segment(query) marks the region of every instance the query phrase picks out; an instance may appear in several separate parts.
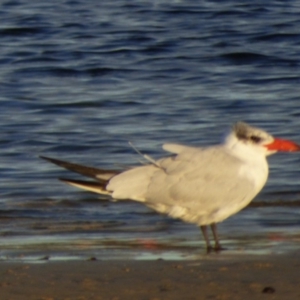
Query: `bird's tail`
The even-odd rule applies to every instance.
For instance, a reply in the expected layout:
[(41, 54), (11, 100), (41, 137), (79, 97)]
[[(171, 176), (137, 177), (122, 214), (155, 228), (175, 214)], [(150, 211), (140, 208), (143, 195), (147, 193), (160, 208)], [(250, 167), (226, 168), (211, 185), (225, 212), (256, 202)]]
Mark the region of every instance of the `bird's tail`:
[(64, 182), (82, 189), (90, 191), (101, 194), (105, 194), (109, 195), (111, 193), (106, 190), (106, 186), (109, 180), (114, 176), (120, 173), (120, 171), (114, 170), (107, 170), (81, 165), (68, 162), (56, 159), (43, 156), (39, 157), (59, 166), (76, 173), (95, 179), (97, 181), (87, 181), (77, 180), (65, 178), (59, 178)]

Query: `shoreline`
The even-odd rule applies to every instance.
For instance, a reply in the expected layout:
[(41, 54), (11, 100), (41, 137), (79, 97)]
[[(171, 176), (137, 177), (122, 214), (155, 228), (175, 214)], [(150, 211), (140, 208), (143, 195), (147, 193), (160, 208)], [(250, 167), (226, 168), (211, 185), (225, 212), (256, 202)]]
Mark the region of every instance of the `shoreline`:
[(300, 288), (299, 284), (300, 270), (300, 259), (297, 252), (288, 254), (268, 255), (259, 256), (255, 255), (225, 256), (207, 255), (205, 259), (180, 261), (152, 260), (142, 260), (138, 261), (130, 260), (46, 261), (44, 263), (0, 262), (0, 288), (2, 300), (30, 300), (100, 300), (104, 299), (119, 300), (139, 299), (143, 300), (212, 299), (241, 299), (245, 300), (260, 299), (300, 299)]

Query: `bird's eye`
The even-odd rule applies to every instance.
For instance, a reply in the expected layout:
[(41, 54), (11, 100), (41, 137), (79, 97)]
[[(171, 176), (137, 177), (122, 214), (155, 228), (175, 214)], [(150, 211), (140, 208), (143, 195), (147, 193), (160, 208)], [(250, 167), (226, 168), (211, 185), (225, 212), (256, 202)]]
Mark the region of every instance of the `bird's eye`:
[(257, 144), (261, 142), (262, 139), (260, 137), (256, 136), (252, 135), (254, 136), (250, 136), (250, 139), (252, 142)]

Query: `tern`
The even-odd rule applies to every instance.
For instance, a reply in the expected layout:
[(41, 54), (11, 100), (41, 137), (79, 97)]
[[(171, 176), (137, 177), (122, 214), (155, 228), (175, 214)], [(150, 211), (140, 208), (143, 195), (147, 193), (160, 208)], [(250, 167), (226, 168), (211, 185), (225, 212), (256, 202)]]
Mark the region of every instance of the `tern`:
[[(222, 250), (215, 225), (246, 207), (261, 190), (267, 181), (268, 175), (268, 165), (266, 157), (278, 151), (291, 152), (300, 151), (300, 146), (291, 141), (275, 138), (263, 130), (249, 125), (243, 122), (238, 122), (232, 126), (232, 129), (221, 144), (207, 147), (194, 147), (168, 143), (163, 145), (163, 149), (172, 154), (167, 157), (155, 160), (145, 155), (148, 164), (136, 166), (123, 170), (106, 170), (81, 165), (43, 156), (41, 158), (69, 170), (94, 179), (93, 181), (86, 181), (64, 178), (60, 178), (63, 182), (82, 189), (100, 194), (108, 195), (115, 200), (132, 200), (142, 203), (159, 213), (166, 214), (174, 218), (198, 225), (201, 229), (206, 245), (207, 251), (217, 251)], [(207, 230), (210, 225), (214, 239), (214, 247), (211, 246)]]

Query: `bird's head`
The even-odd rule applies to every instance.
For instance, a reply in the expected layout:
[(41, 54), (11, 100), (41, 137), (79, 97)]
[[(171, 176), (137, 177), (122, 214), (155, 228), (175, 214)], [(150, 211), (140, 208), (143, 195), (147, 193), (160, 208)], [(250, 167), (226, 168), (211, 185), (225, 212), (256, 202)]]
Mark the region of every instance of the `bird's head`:
[(232, 131), (226, 140), (226, 144), (228, 143), (235, 148), (235, 144), (239, 145), (246, 150), (249, 149), (249, 153), (251, 151), (259, 153), (263, 153), (265, 156), (270, 155), (278, 151), (285, 152), (293, 152), (300, 151), (300, 145), (297, 144), (291, 141), (273, 137), (265, 131), (255, 127), (253, 127), (243, 122), (238, 122), (233, 126)]

